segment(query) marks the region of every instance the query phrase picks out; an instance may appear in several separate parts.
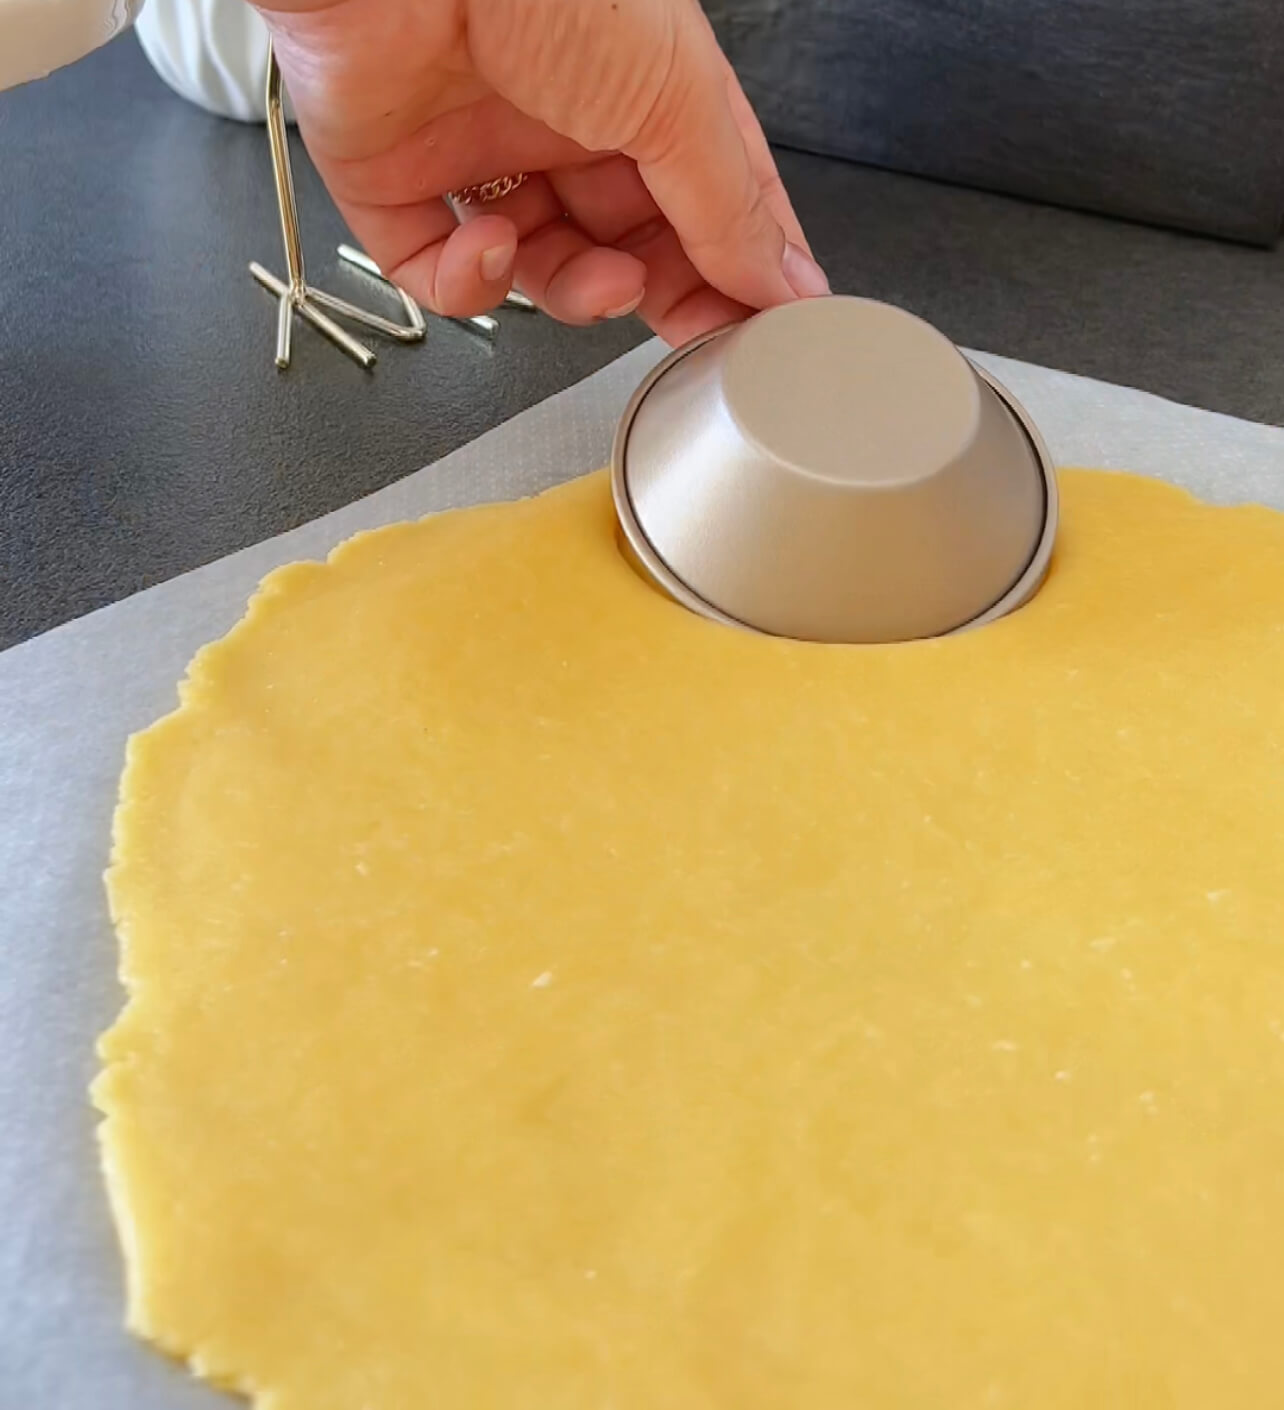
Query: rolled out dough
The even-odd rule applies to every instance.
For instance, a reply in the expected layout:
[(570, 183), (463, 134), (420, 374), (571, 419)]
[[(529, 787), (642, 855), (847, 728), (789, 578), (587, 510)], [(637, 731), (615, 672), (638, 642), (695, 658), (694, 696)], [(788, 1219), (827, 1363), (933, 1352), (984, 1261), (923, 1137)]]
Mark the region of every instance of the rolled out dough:
[(598, 476), (535, 500), (386, 529), (270, 576), (237, 629), (195, 659), (177, 711), (131, 742), (109, 885), (130, 1002), (102, 1045), (102, 1150), (127, 1259), (129, 1326), (270, 1410), (1049, 1410), (1265, 1408), (1284, 1391), (1284, 515), (1212, 508), (1148, 480), (1072, 472), (1055, 573), (1032, 606), (999, 625), (941, 642), (855, 650), (767, 640), (700, 622), (643, 585), (617, 555), (607, 485)]

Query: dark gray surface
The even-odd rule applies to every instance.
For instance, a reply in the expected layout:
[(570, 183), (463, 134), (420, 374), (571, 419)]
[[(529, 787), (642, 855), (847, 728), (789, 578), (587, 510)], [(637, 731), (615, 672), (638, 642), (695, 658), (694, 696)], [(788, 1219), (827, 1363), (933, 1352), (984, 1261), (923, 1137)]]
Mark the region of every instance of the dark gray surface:
[(1036, 198), (1270, 245), (1284, 224), (1284, 5), (1272, 0), (966, 0), (705, 0), (706, 8), (772, 139), (802, 148)]
[[(128, 37), (53, 79), (0, 96), (0, 647), (324, 513), (405, 475), (607, 362), (644, 336), (636, 323), (577, 332), (511, 313), (493, 353), (451, 325), (436, 324), (426, 347), (389, 350), (373, 374), (364, 374), (305, 329), (297, 332), (295, 368), (282, 378), (271, 367), (274, 307), (244, 273), (249, 258), (281, 263), (263, 133), (210, 119), (168, 93)], [(782, 170), (836, 288), (893, 300), (923, 314), (960, 342), (1261, 420), (1284, 423), (1284, 252), (1263, 253), (818, 159), (785, 155)], [(342, 228), (303, 160), (298, 163), (302, 214), (315, 272), (340, 289), (332, 253)]]

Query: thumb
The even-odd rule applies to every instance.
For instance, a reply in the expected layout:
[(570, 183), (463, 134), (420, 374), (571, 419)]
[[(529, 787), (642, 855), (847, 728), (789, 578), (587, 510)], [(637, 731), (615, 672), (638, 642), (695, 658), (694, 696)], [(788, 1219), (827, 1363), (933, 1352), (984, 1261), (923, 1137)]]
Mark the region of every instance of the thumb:
[(746, 141), (745, 126), (764, 152), (767, 144), (752, 113), (733, 109), (725, 61), (709, 28), (692, 20), (690, 10), (683, 4), (674, 20), (672, 59), (666, 76), (635, 138), (625, 147), (656, 202), (676, 232), (689, 258), (706, 281), (728, 296), (755, 309), (829, 292), (825, 275), (803, 246), (788, 240), (774, 215)]

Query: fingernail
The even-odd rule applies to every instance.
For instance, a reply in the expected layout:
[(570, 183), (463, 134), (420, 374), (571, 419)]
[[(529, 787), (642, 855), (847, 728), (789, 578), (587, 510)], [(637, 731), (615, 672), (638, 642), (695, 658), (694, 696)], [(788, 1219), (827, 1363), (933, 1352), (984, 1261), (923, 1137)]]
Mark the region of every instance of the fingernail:
[(485, 249), (480, 255), (479, 264), (482, 280), (489, 283), (501, 280), (508, 274), (515, 257), (515, 245), (510, 242)]
[(787, 242), (782, 259), (782, 271), (788, 284), (800, 298), (819, 297), (830, 293), (829, 282), (822, 269), (804, 249)]
[(645, 289), (628, 303), (613, 309), (606, 310), (602, 316), (606, 319), (616, 319), (626, 317), (635, 312), (640, 305), (645, 295)]

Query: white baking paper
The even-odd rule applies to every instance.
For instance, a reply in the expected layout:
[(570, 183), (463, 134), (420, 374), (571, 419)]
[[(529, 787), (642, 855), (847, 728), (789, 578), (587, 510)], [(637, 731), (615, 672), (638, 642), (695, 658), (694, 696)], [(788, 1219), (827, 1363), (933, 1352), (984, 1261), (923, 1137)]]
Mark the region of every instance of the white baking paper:
[[(87, 1089), (95, 1068), (93, 1043), (122, 1002), (101, 882), (125, 737), (174, 706), (176, 684), (195, 649), (232, 626), (260, 577), (282, 562), (321, 555), (355, 531), (460, 505), (528, 495), (605, 463), (614, 424), (630, 392), (661, 351), (653, 343), (425, 470), (335, 514), (86, 617), (0, 655), (0, 1281), (0, 1407), (30, 1410), (214, 1410), (228, 1401), (190, 1381), (183, 1370), (137, 1344), (121, 1330), (122, 1266), (101, 1187)], [(1026, 404), (1060, 463), (1130, 469), (1166, 477), (1218, 503), (1256, 500), (1284, 509), (1284, 432), (1174, 405), (1147, 395), (993, 357), (984, 364)]]

